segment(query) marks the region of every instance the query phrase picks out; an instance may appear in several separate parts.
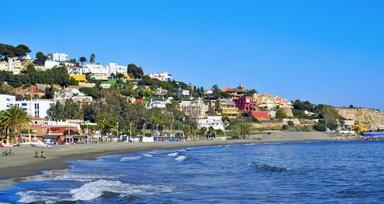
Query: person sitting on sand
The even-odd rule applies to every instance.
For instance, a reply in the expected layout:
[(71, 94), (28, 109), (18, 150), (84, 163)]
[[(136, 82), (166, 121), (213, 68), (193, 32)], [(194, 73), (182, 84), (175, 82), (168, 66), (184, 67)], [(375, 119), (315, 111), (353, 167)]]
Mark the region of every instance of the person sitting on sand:
[(40, 158), (46, 158), (44, 154), (44, 151), (41, 151), (41, 155)]
[(12, 149), (11, 147), (8, 152), (8, 156), (14, 156), (15, 154), (13, 150)]
[(36, 151), (35, 154), (34, 158), (39, 158), (38, 151)]

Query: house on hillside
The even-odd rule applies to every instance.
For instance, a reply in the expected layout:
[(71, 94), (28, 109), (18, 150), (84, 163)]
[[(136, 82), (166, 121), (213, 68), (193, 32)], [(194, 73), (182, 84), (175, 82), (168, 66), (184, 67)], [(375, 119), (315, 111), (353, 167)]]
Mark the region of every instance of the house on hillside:
[(201, 98), (196, 100), (183, 100), (179, 103), (179, 107), (180, 111), (181, 111), (188, 116), (196, 119), (199, 118), (203, 118), (205, 117), (207, 112), (208, 112), (208, 107)]
[(198, 119), (196, 120), (198, 129), (204, 128), (209, 129), (211, 127), (216, 130), (224, 130), (225, 128), (224, 122), (222, 121), (222, 117), (220, 116), (206, 116), (208, 117)]
[(239, 116), (240, 115), (240, 111), (239, 110), (236, 106), (232, 99), (218, 99), (217, 98), (215, 107), (216, 112), (220, 115), (224, 115), (228, 117), (229, 118), (235, 118)]
[(108, 80), (108, 70), (103, 66), (99, 64), (87, 64), (82, 67), (82, 73), (88, 73), (90, 77), (96, 80)]
[(148, 76), (152, 79), (160, 81), (172, 81), (173, 79), (172, 75), (166, 72), (162, 72), (158, 73), (148, 74)]
[(115, 63), (109, 63), (106, 67), (106, 68), (108, 71), (108, 75), (110, 78), (112, 74), (116, 76), (116, 75), (121, 74), (126, 75), (127, 73), (127, 66), (122, 66)]
[(151, 101), (147, 103), (146, 107), (149, 109), (156, 108), (166, 108), (166, 106), (167, 102), (165, 100), (159, 99), (151, 99)]

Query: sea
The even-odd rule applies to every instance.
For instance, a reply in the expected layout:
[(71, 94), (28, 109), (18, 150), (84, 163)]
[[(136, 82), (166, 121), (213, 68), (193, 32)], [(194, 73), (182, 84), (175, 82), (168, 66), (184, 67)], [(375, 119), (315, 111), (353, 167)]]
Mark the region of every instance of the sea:
[(324, 142), (306, 142), (209, 146), (175, 149), (159, 150), (102, 156), (94, 160), (84, 160), (70, 161), (70, 166), (65, 170), (45, 171), (38, 175), (11, 184), (0, 189), (0, 203), (145, 203), (302, 203), (384, 203), (384, 141), (326, 141)]

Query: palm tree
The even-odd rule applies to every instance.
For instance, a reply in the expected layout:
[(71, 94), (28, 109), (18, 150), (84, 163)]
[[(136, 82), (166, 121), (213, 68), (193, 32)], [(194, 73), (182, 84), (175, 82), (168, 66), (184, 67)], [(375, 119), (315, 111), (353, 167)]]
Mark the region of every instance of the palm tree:
[(16, 142), (16, 136), (20, 137), (19, 138), (19, 141), (21, 141), (20, 134), (20, 130), (21, 132), (22, 128), (26, 127), (31, 120), (30, 118), (24, 110), (16, 106), (11, 107), (11, 108), (4, 112), (3, 116), (1, 120), (1, 121), (4, 126), (9, 132), (8, 137), (8, 142), (9, 140), (9, 136), (11, 136), (12, 140)]
[(85, 65), (85, 64), (87, 60), (87, 58), (83, 56), (79, 58), (79, 62), (80, 61), (82, 66)]
[(6, 135), (6, 129), (3, 121), (4, 119), (4, 113), (5, 113), (4, 111), (0, 111), (0, 141), (3, 141), (4, 137), (2, 137)]
[(95, 61), (96, 57), (94, 53), (93, 52), (90, 56), (90, 62), (92, 65)]

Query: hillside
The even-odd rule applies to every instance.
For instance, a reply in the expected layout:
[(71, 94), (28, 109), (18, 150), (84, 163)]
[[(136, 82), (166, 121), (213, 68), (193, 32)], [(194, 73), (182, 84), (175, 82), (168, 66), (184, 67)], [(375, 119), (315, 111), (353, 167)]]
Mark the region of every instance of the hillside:
[(351, 120), (356, 120), (357, 122), (366, 123), (370, 126), (370, 128), (374, 130), (379, 128), (380, 125), (384, 124), (384, 113), (376, 110), (364, 108), (337, 108), (336, 110), (343, 118)]

